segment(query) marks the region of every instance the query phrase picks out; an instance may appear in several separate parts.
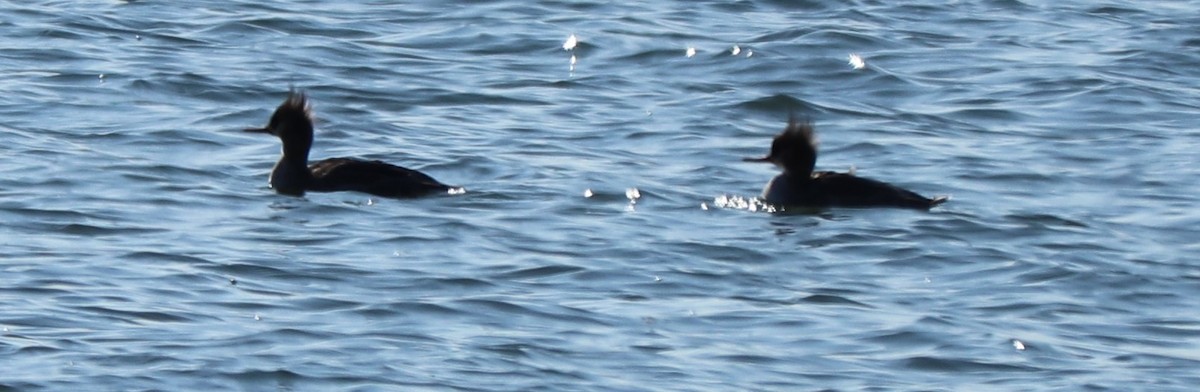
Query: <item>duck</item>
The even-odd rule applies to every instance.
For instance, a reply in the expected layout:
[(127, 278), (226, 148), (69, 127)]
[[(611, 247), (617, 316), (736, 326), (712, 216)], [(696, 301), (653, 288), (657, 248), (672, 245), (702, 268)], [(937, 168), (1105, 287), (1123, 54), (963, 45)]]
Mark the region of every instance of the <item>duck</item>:
[(950, 198), (943, 196), (930, 198), (885, 182), (857, 176), (853, 173), (843, 173), (828, 171), (814, 171), (817, 155), (817, 144), (812, 123), (808, 121), (799, 122), (794, 116), (790, 116), (786, 128), (774, 138), (768, 155), (763, 157), (743, 158), (747, 162), (772, 163), (783, 171), (766, 184), (760, 197), (765, 203), (781, 207), (821, 208), (841, 207), (860, 208), (882, 207), (928, 210), (945, 202)]
[(355, 191), (388, 198), (408, 198), (450, 192), (458, 187), (447, 185), (422, 172), (377, 160), (368, 160), (346, 157), (330, 158), (309, 163), (309, 155), (314, 139), (314, 121), (312, 109), (305, 92), (292, 89), (282, 103), (276, 108), (265, 127), (246, 128), (244, 132), (269, 134), (278, 137), (282, 144), (282, 153), (269, 176), (269, 186), (279, 194), (294, 196), (304, 196), (306, 192), (324, 192)]

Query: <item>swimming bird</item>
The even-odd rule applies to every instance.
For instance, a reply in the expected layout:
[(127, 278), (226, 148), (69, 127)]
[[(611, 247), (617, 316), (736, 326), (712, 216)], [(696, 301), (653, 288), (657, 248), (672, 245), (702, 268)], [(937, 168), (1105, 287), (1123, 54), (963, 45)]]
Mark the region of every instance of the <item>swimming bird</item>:
[(782, 206), (791, 206), (817, 208), (834, 207), (891, 207), (921, 209), (928, 209), (947, 201), (948, 197), (927, 198), (915, 193), (884, 182), (856, 176), (852, 173), (841, 173), (826, 171), (814, 172), (817, 155), (817, 148), (812, 125), (806, 121), (802, 123), (791, 117), (786, 128), (773, 141), (769, 155), (761, 158), (743, 158), (748, 162), (770, 162), (781, 168), (783, 172), (770, 181), (763, 190), (761, 198), (767, 203)]
[(314, 124), (311, 107), (304, 92), (291, 90), (284, 102), (277, 107), (265, 128), (246, 128), (246, 132), (272, 134), (282, 141), (282, 155), (270, 174), (270, 185), (277, 193), (294, 196), (301, 196), (308, 192), (358, 191), (378, 196), (399, 198), (420, 196), (440, 192), (447, 192), (455, 187), (443, 184), (421, 172), (376, 160), (365, 160), (353, 158), (332, 158), (309, 163), (308, 158), (313, 141)]

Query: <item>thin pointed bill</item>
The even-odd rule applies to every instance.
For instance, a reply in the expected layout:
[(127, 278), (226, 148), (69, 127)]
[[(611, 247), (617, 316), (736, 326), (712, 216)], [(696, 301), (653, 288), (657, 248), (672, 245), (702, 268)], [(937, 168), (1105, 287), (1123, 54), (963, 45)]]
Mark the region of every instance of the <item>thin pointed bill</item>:
[(262, 127), (264, 128), (246, 128), (243, 130), (244, 132), (255, 133), (265, 133), (269, 134), (271, 133), (269, 128), (268, 128)]
[(748, 157), (741, 159), (745, 162), (758, 162), (773, 163), (773, 160), (769, 157)]

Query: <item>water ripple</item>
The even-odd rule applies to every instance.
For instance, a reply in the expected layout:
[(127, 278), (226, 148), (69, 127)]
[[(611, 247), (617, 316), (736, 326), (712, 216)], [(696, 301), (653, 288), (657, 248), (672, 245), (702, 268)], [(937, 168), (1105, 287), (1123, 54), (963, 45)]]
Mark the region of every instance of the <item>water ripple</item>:
[[(1186, 311), (1200, 292), (1194, 264), (1199, 179), (1194, 168), (1198, 36), (1187, 4), (1034, 4), (1018, 1), (970, 1), (947, 5), (754, 0), (619, 4), (597, 1), (379, 4), (187, 3), (140, 2), (11, 4), (0, 7), (7, 40), (0, 126), (0, 300), (0, 351), (8, 360), (0, 390), (178, 389), (689, 390), (746, 390), (1011, 389), (1127, 389), (1129, 384), (1176, 391), (1195, 385), (1197, 318)], [(289, 87), (308, 91), (318, 118), (312, 158), (357, 156), (416, 167), (469, 190), (454, 196), (395, 201), (352, 193), (277, 196), (265, 185), (280, 144), (239, 131), (264, 124)], [(821, 170), (856, 170), (928, 194), (951, 194), (954, 200), (930, 212), (843, 209), (774, 211), (753, 198), (777, 169), (741, 163), (740, 158), (765, 153), (789, 112), (811, 117), (820, 126)]]

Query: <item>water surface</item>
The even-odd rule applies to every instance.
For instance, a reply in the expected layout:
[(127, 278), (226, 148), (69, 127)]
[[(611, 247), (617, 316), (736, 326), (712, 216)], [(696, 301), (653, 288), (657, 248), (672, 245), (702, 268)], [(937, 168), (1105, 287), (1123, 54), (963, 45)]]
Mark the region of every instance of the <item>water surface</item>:
[[(0, 390), (1079, 390), (1188, 390), (1200, 381), (1198, 184), (1200, 73), (1200, 2), (1144, 3), (972, 1), (935, 5), (755, 0), (614, 5), (603, 2), (337, 3), (253, 2), (52, 2), (0, 5), (0, 24), (7, 33), (0, 83), (0, 353)], [(394, 201), (352, 192), (281, 197), (265, 186), (279, 142), (239, 130), (261, 125), (293, 86), (309, 92), (319, 121), (313, 157), (358, 156), (410, 166), (468, 190), (464, 194)], [(777, 215), (743, 207), (775, 172), (740, 160), (764, 154), (791, 111), (814, 119), (821, 142), (820, 170), (846, 170), (952, 200), (930, 212), (839, 209)]]

